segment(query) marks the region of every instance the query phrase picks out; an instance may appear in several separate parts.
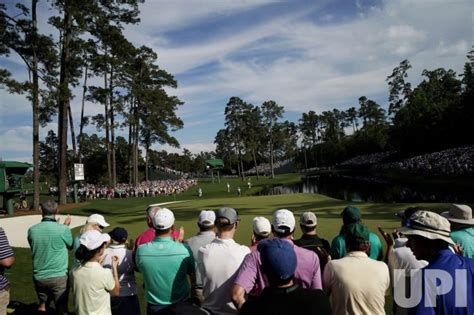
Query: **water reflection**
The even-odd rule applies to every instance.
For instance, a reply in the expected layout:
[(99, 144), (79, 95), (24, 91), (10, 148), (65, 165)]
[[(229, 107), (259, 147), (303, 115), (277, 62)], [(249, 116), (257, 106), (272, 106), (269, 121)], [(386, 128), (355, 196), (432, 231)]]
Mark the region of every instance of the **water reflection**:
[(460, 202), (465, 203), (472, 202), (474, 197), (470, 189), (461, 189), (449, 185), (431, 184), (425, 184), (417, 186), (407, 184), (390, 182), (386, 179), (364, 175), (350, 175), (328, 174), (326, 175), (309, 176), (302, 182), (297, 184), (276, 186), (261, 192), (260, 195), (271, 195), (301, 193), (317, 193), (344, 200), (354, 202)]

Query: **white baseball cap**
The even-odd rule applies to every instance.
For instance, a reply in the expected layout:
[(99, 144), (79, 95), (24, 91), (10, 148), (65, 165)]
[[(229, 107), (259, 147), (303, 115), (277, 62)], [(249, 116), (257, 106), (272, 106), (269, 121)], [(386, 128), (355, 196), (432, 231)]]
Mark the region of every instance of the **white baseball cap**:
[(199, 215), (198, 220), (198, 224), (202, 226), (208, 227), (213, 226), (216, 218), (214, 211), (210, 210), (202, 210)]
[(153, 218), (153, 225), (156, 229), (161, 230), (165, 230), (174, 225), (175, 219), (174, 215), (172, 211), (166, 208), (162, 208), (158, 210), (157, 210)]
[(99, 248), (104, 242), (108, 242), (111, 239), (108, 233), (100, 233), (99, 231), (95, 230), (91, 230), (85, 232), (81, 234), (80, 239), (80, 244), (85, 246), (88, 250), (93, 250)]
[(258, 235), (266, 237), (271, 234), (271, 226), (270, 222), (267, 218), (259, 216), (254, 218), (253, 217), (252, 224), (253, 228), (253, 232)]
[(89, 216), (86, 222), (89, 223), (95, 223), (103, 227), (107, 227), (111, 224), (108, 224), (105, 220), (104, 216), (103, 216), (99, 214), (93, 214)]
[(312, 212), (305, 212), (301, 215), (300, 220), (300, 224), (307, 227), (315, 227), (317, 224), (317, 219), (316, 215)]
[(295, 219), (293, 214), (290, 210), (284, 209), (279, 209), (281, 210), (277, 210), (273, 213), (272, 220), (272, 224), (275, 231), (281, 233), (285, 233), (289, 228), (289, 231), (293, 231), (295, 226)]

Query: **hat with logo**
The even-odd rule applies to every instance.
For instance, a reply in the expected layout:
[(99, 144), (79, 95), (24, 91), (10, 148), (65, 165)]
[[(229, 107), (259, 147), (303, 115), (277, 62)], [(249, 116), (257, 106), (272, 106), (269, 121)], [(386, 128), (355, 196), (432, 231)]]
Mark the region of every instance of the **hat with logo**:
[(444, 241), (450, 244), (454, 245), (454, 241), (450, 238), (451, 228), (449, 221), (444, 217), (434, 212), (424, 210), (420, 210), (412, 214), (405, 224), (407, 224), (399, 230), (401, 234), (408, 235), (417, 235), (433, 240), (439, 239)]
[(106, 233), (100, 233), (99, 231), (95, 230), (91, 230), (85, 232), (81, 234), (80, 239), (80, 244), (84, 246), (89, 250), (94, 250), (100, 247), (104, 243), (110, 241), (110, 236)]
[(111, 239), (115, 241), (115, 242), (122, 243), (126, 242), (126, 241), (128, 237), (128, 233), (126, 229), (121, 227), (117, 227), (112, 230), (112, 231), (108, 233), (110, 235)]
[(474, 221), (473, 217), (472, 210), (469, 206), (465, 205), (458, 204), (454, 204), (450, 207), (449, 211), (443, 212), (440, 215), (446, 218), (450, 221), (456, 223), (458, 223), (468, 225), (474, 225)]
[(277, 210), (273, 213), (272, 220), (272, 224), (275, 231), (280, 233), (284, 233), (293, 231), (295, 226), (295, 219), (293, 214), (290, 210), (284, 209), (279, 209), (281, 210)]
[(158, 210), (157, 210), (153, 218), (153, 225), (155, 229), (160, 230), (165, 230), (174, 225), (175, 219), (174, 215), (172, 211), (166, 208), (162, 208)]
[(99, 225), (100, 226), (104, 227), (108, 227), (109, 225), (105, 220), (104, 216), (103, 216), (99, 214), (93, 214), (88, 217), (86, 222), (89, 223), (94, 223)]
[(270, 279), (283, 280), (290, 279), (295, 273), (297, 262), (297, 258), (292, 243), (287, 240), (276, 238), (271, 240), (263, 240), (258, 244), (257, 249), (259, 251), (262, 264), (262, 270)]
[(267, 237), (270, 235), (271, 231), (271, 226), (270, 222), (267, 218), (260, 216), (258, 216), (253, 218), (252, 222), (253, 232), (257, 235), (264, 236), (262, 237)]
[(301, 215), (300, 220), (300, 224), (307, 227), (315, 227), (317, 224), (317, 219), (316, 215), (312, 212), (305, 212)]
[(223, 207), (219, 209), (218, 209), (216, 213), (216, 220), (221, 218), (226, 219), (229, 221), (228, 225), (235, 224), (239, 219), (237, 211), (235, 209), (228, 207)]
[(199, 215), (198, 220), (198, 224), (202, 226), (208, 227), (213, 226), (216, 218), (214, 211), (210, 210), (202, 210)]
[(349, 206), (345, 208), (344, 208), (342, 212), (341, 213), (343, 220), (346, 224), (356, 223), (360, 221), (361, 219), (361, 214), (360, 210), (357, 207)]

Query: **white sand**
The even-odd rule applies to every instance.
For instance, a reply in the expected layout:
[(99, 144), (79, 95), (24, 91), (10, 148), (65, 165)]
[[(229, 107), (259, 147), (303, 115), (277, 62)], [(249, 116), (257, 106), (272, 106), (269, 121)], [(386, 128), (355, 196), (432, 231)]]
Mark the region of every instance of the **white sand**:
[[(27, 239), (27, 232), (30, 227), (40, 222), (41, 222), (42, 216), (37, 214), (33, 215), (28, 215), (13, 217), (5, 217), (0, 220), (0, 225), (4, 230), (6, 234), (9, 241), (10, 246), (14, 247), (29, 248), (29, 245)], [(87, 216), (83, 216), (71, 215), (71, 223), (68, 227), (71, 229), (85, 224)], [(175, 201), (173, 202), (167, 202), (155, 204), (153, 205), (157, 206), (183, 202), (185, 201)], [(63, 222), (67, 215), (58, 215), (57, 218), (59, 218), (61, 223)]]

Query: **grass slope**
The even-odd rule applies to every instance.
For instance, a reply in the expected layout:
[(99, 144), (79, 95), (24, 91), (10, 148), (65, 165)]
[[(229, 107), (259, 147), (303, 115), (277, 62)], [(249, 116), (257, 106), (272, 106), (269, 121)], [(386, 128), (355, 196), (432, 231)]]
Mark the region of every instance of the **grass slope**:
[[(106, 200), (94, 200), (87, 203), (78, 208), (65, 211), (64, 213), (88, 216), (93, 213), (103, 214), (111, 225), (106, 232), (117, 226), (125, 227), (129, 232), (129, 238), (133, 239), (146, 228), (144, 210), (148, 204), (170, 201), (183, 201), (179, 203), (166, 206), (174, 211), (176, 218), (176, 227), (184, 226), (185, 230), (185, 237), (189, 237), (197, 233), (196, 219), (201, 209), (216, 209), (222, 206), (229, 206), (238, 210), (241, 217), (240, 225), (235, 238), (238, 243), (249, 244), (252, 231), (251, 221), (254, 216), (264, 216), (270, 219), (274, 210), (284, 208), (292, 210), (297, 218), (302, 212), (312, 210), (318, 215), (318, 235), (331, 241), (338, 233), (341, 225), (340, 213), (343, 208), (351, 203), (316, 194), (304, 194), (261, 196), (249, 196), (267, 187), (278, 184), (299, 182), (300, 175), (288, 174), (279, 176), (275, 179), (264, 178), (257, 182), (255, 178), (252, 178), (252, 190), (247, 189), (247, 182), (242, 182), (238, 179), (224, 180), (220, 183), (200, 182), (198, 186), (178, 196), (137, 198)], [(32, 280), (31, 254), (29, 249), (15, 248), (16, 263), (6, 274), (11, 283), (11, 300), (17, 300), (28, 304), (37, 302)], [(389, 230), (399, 227), (399, 222), (393, 214), (409, 206), (406, 204), (392, 204), (356, 203), (363, 213), (363, 222), (374, 232), (379, 225)], [(417, 204), (440, 211), (448, 206), (443, 204)], [(143, 302), (142, 281), (140, 275), (138, 276), (140, 298)], [(198, 199), (196, 191), (199, 186), (203, 189), (203, 197)], [(242, 197), (237, 196), (236, 188), (239, 184), (242, 189)], [(227, 193), (226, 182), (230, 183), (232, 191)], [(79, 227), (73, 230), (74, 237), (79, 231)], [(301, 233), (298, 227), (295, 236), (299, 237)]]

